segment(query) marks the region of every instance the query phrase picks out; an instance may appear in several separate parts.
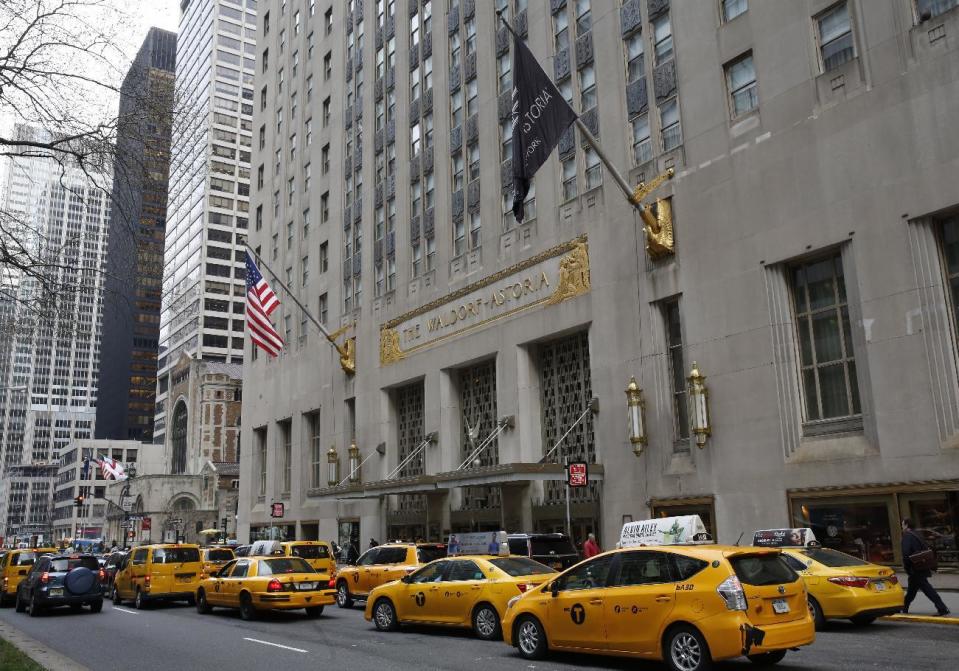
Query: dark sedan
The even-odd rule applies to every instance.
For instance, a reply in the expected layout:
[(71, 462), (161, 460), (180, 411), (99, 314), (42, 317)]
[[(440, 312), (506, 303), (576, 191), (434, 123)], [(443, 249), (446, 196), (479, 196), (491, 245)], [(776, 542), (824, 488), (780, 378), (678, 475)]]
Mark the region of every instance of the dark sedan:
[(38, 616), (44, 609), (62, 606), (69, 606), (75, 611), (81, 610), (84, 605), (88, 605), (93, 613), (101, 612), (103, 604), (102, 585), (105, 578), (105, 573), (94, 555), (58, 555), (41, 557), (33, 565), (30, 571), (18, 587), (16, 598), (16, 612), (29, 612), (31, 616)]

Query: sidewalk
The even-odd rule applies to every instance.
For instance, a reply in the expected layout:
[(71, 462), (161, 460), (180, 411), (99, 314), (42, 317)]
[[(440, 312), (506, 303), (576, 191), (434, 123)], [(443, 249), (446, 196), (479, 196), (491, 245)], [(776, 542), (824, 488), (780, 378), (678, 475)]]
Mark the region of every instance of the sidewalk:
[[(915, 622), (959, 625), (959, 593), (953, 585), (959, 583), (959, 576), (952, 574), (942, 574), (936, 573), (930, 581), (939, 593), (943, 601), (951, 612), (949, 617), (937, 617), (935, 608), (925, 595), (920, 592), (911, 605), (909, 614), (901, 614), (890, 616), (886, 619)], [(907, 585), (907, 576), (903, 574), (898, 574), (904, 590)]]

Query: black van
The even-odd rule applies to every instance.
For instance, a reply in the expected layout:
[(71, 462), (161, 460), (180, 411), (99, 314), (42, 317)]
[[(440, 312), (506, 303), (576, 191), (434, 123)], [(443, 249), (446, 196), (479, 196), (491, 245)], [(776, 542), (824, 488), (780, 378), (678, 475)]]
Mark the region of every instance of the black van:
[(518, 533), (508, 535), (508, 541), (510, 554), (526, 556), (557, 570), (563, 570), (579, 562), (580, 556), (570, 539), (567, 535), (560, 533)]

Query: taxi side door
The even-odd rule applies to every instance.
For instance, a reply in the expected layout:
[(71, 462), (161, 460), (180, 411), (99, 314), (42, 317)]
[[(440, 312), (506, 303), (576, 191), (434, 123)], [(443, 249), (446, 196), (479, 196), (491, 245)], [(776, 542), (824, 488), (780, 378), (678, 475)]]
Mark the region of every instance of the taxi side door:
[(355, 594), (362, 595), (367, 595), (372, 589), (372, 575), (375, 563), (382, 548), (372, 548), (359, 557), (354, 568), (353, 579), (350, 587), (350, 591)]
[(664, 624), (675, 606), (677, 588), (686, 586), (674, 584), (669, 553), (655, 550), (637, 550), (617, 554), (616, 566), (604, 598), (607, 648), (612, 651), (647, 654), (655, 652), (659, 647)]
[(547, 611), (547, 636), (552, 646), (588, 650), (606, 650), (606, 637), (604, 600), (608, 592), (606, 588), (615, 555), (604, 555), (580, 564), (567, 571), (550, 584), (556, 594), (549, 599)]
[[(149, 571), (149, 548), (139, 548), (134, 552), (129, 565), (129, 595), (132, 599), (138, 586), (144, 587), (146, 583), (145, 579)], [(125, 598), (127, 593), (123, 592)]]
[(131, 579), (130, 566), (132, 557), (132, 553), (118, 559), (115, 572), (113, 578), (113, 585), (115, 590), (123, 597), (129, 595), (130, 591)]
[(238, 559), (229, 576), (224, 577), (221, 589), (223, 602), (223, 606), (239, 608), (239, 597), (242, 590), (243, 584), (250, 572), (250, 567), (254, 560), (248, 559)]
[(395, 593), (396, 597), (394, 603), (399, 620), (406, 622), (438, 622), (442, 621), (437, 613), (443, 609), (441, 586), (443, 586), (446, 574), (452, 562), (448, 560), (440, 560), (427, 565), (409, 576), (406, 581), (398, 584)]
[(488, 579), (478, 564), (470, 559), (452, 559), (451, 565), (444, 582), (438, 584), (441, 595), (440, 602), (441, 606), (437, 613), (440, 617), (439, 621), (454, 624), (468, 626), (472, 626), (472, 609), (479, 599), (483, 592), (483, 588), (488, 584)]
[(412, 550), (415, 564), (415, 548), (410, 548), (399, 546), (381, 548), (376, 559), (376, 564), (372, 567), (370, 591), (377, 586), (402, 578), (407, 574), (408, 553)]
[(238, 560), (234, 560), (227, 563), (212, 580), (212, 584), (207, 590), (206, 599), (212, 605), (227, 605), (225, 590), (225, 581), (229, 576)]

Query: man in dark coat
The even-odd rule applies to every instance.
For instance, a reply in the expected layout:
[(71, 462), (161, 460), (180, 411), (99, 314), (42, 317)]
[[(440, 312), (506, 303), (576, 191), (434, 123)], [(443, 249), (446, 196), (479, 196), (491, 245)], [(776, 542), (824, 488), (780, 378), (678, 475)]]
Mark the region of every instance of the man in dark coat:
[(949, 615), (949, 610), (929, 581), (932, 573), (929, 569), (921, 570), (913, 567), (910, 556), (927, 549), (927, 545), (913, 529), (912, 519), (902, 518), (902, 542), (901, 546), (904, 568), (908, 576), (908, 586), (905, 598), (903, 612), (908, 613), (909, 607), (920, 590), (933, 604), (936, 608), (939, 616)]

